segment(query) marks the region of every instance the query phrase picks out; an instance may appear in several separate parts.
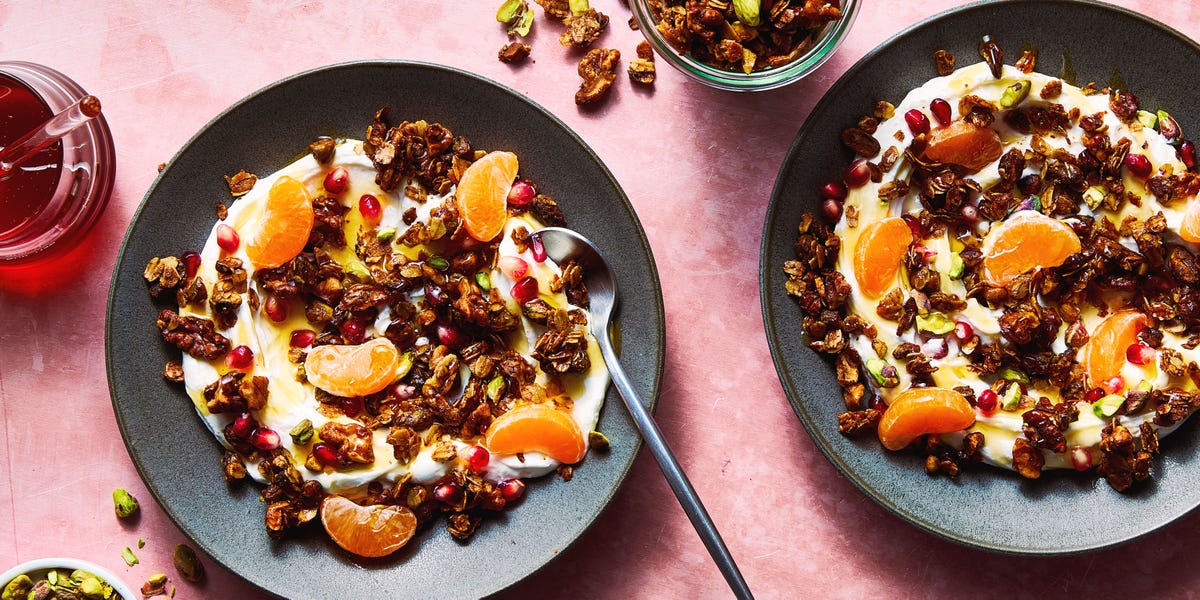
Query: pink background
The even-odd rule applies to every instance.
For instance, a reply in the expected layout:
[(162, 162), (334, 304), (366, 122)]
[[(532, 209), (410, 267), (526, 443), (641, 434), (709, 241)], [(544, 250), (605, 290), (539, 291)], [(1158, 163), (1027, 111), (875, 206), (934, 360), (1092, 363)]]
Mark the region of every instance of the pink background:
[[(500, 0), (367, 2), (266, 1), (222, 2), (0, 0), (0, 58), (40, 62), (65, 72), (101, 99), (120, 154), (115, 194), (101, 222), (56, 272), (0, 273), (0, 569), (34, 558), (64, 554), (95, 561), (121, 574), (135, 588), (157, 571), (172, 573), (170, 551), (183, 537), (144, 488), (124, 448), (111, 409), (104, 370), (103, 323), (109, 279), (122, 234), (161, 164), (220, 110), (281, 77), (330, 63), (367, 58), (417, 59), (472, 70), (521, 91), (562, 119), (591, 145), (619, 180), (641, 216), (659, 266), (668, 321), (667, 358), (657, 419), (728, 543), (758, 597), (972, 597), (1129, 595), (1194, 596), (1199, 583), (1200, 513), (1122, 548), (1058, 559), (1011, 558), (960, 547), (906, 525), (843, 481), (806, 436), (776, 380), (762, 328), (758, 294), (758, 251), (765, 207), (780, 161), (808, 112), (826, 89), (862, 55), (901, 29), (960, 2), (948, 0), (870, 0), (838, 54), (810, 78), (783, 90), (749, 95), (712, 90), (687, 80), (663, 62), (653, 92), (634, 88), (623, 74), (600, 111), (579, 111), (573, 103), (578, 55), (557, 44), (558, 25), (537, 17), (532, 62), (513, 68), (494, 58), (506, 37), (492, 16)], [(581, 540), (540, 574), (507, 592), (504, 597), (725, 597), (726, 588), (650, 457), (642, 455), (610, 507)], [(209, 577), (201, 587), (179, 582), (178, 598), (257, 597), (264, 594), (207, 559)], [(1200, 7), (1192, 2), (1117, 1), (1200, 38)], [(626, 66), (641, 35), (625, 26), (630, 12), (620, 0), (592, 0), (613, 21), (599, 44), (620, 49)], [(126, 487), (144, 502), (140, 522), (125, 527), (114, 518), (109, 494), (114, 487)], [(138, 566), (126, 569), (119, 551), (146, 538)]]

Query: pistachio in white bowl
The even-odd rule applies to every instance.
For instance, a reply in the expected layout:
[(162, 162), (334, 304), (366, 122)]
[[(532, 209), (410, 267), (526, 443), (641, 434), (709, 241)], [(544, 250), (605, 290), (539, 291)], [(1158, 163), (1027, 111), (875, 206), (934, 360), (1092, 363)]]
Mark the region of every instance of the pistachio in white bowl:
[(37, 597), (33, 590), (41, 582), (56, 592), (54, 598), (71, 597), (63, 592), (72, 593), (81, 600), (135, 600), (141, 597), (112, 572), (94, 563), (77, 559), (61, 557), (54, 557), (34, 560), (19, 564), (0, 574), (0, 588), (3, 600), (24, 600)]

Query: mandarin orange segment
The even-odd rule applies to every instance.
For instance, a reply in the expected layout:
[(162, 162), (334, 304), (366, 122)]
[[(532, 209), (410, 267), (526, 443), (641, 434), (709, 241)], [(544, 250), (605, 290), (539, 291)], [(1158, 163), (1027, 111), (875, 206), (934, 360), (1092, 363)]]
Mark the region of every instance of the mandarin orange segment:
[(490, 452), (500, 455), (509, 455), (533, 451), (540, 452), (564, 464), (572, 464), (581, 460), (586, 450), (585, 438), (577, 423), (567, 412), (546, 405), (528, 405), (510, 410), (494, 420), (487, 430), (483, 444)]
[(1119, 311), (1110, 315), (1098, 324), (1087, 341), (1080, 350), (1080, 362), (1086, 371), (1090, 381), (1090, 387), (1098, 387), (1112, 378), (1119, 375), (1127, 360), (1126, 355), (1128, 347), (1138, 341), (1137, 335), (1151, 324), (1149, 318), (1139, 311), (1130, 309)]
[(890, 217), (866, 225), (858, 238), (853, 255), (853, 271), (855, 278), (864, 294), (871, 298), (881, 296), (893, 286), (903, 258), (913, 240), (912, 232), (907, 223), (900, 217)]
[(259, 270), (277, 267), (292, 260), (303, 250), (309, 239), (314, 222), (312, 199), (304, 184), (293, 178), (283, 175), (270, 188), (260, 228), (247, 243), (246, 252), (252, 264)]
[(389, 505), (361, 506), (342, 496), (326, 496), (321, 505), (321, 521), (330, 538), (341, 547), (351, 553), (365, 557), (381, 557), (392, 553), (402, 547), (412, 538), (417, 526), (417, 518), (408, 507)]
[(894, 451), (903, 449), (920, 435), (948, 433), (964, 430), (975, 422), (975, 411), (963, 395), (956, 391), (942, 388), (925, 387), (906, 390), (895, 398), (882, 415), (877, 431), (879, 439), (884, 447)]
[(466, 231), (473, 238), (480, 241), (490, 241), (502, 232), (507, 218), (507, 196), (518, 172), (518, 161), (515, 154), (497, 151), (489, 153), (473, 163), (465, 170), (455, 192), (457, 204)]
[(984, 245), (984, 255), (982, 263), (982, 274), (985, 281), (994, 286), (1003, 286), (1018, 276), (1033, 268), (1046, 268), (1059, 266), (1070, 256), (1082, 250), (1080, 240), (1071, 227), (1063, 222), (1034, 211), (1023, 211), (1016, 214), (990, 231)]
[(929, 139), (924, 155), (926, 159), (938, 162), (959, 165), (971, 171), (978, 171), (999, 158), (1004, 148), (997, 132), (989, 127), (979, 127), (962, 120), (952, 123), (946, 127), (934, 130)]
[(1193, 197), (1188, 200), (1188, 204), (1183, 217), (1179, 230), (1180, 237), (1186, 241), (1194, 243), (1200, 243), (1200, 198)]
[(358, 345), (325, 345), (314, 348), (307, 355), (304, 366), (307, 380), (315, 386), (333, 395), (345, 397), (365, 396), (382, 390), (396, 379), (401, 357), (392, 342), (385, 338), (377, 338)]

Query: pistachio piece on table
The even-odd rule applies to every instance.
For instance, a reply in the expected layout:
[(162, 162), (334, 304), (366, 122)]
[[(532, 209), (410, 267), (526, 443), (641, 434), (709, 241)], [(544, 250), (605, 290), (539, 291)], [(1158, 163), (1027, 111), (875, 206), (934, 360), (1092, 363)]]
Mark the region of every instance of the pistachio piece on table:
[(122, 488), (116, 488), (112, 494), (115, 511), (118, 518), (127, 518), (135, 514), (139, 509), (139, 505), (135, 498), (127, 491)]
[(205, 572), (203, 565), (200, 561), (195, 552), (191, 547), (183, 544), (179, 544), (175, 548), (173, 555), (173, 560), (177, 570), (184, 579), (192, 583), (196, 583), (203, 579)]

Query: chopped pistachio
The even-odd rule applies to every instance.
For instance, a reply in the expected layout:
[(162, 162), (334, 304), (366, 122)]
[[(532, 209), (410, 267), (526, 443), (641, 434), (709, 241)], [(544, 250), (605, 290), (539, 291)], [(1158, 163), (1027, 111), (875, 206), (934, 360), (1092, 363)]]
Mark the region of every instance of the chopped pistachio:
[(743, 49), (742, 60), (742, 69), (744, 73), (749, 74), (754, 71), (753, 70), (757, 60), (757, 55), (748, 49)]
[(1007, 367), (1002, 369), (998, 375), (1001, 379), (1008, 380), (1008, 382), (1018, 382), (1026, 384), (1030, 383), (1030, 376), (1012, 368)]
[(484, 291), (491, 291), (491, 284), (490, 275), (486, 272), (481, 272), (476, 273), (476, 282), (480, 288)]
[(498, 375), (488, 382), (486, 392), (489, 399), (494, 401), (498, 399), (503, 387), (505, 383), (504, 377)]
[(167, 575), (163, 573), (157, 573), (150, 576), (148, 580), (151, 584), (157, 586), (166, 584), (167, 579)]
[(1157, 120), (1159, 132), (1167, 142), (1173, 145), (1179, 144), (1182, 140), (1182, 131), (1176, 120), (1165, 111), (1159, 110), (1157, 113)]
[(959, 252), (952, 252), (950, 256), (950, 261), (951, 263), (949, 268), (947, 274), (951, 279), (960, 279), (963, 274), (965, 266), (963, 261)]
[(53, 586), (58, 585), (58, 573), (54, 570), (50, 570), (46, 576), (46, 580)]
[(26, 598), (32, 589), (34, 584), (30, 577), (25, 574), (20, 574), (6, 584), (0, 597), (4, 600), (17, 600)]
[(1137, 391), (1147, 393), (1153, 390), (1153, 386), (1150, 382), (1146, 380), (1142, 380), (1137, 387)]
[(379, 241), (383, 242), (387, 242), (393, 239), (398, 231), (393, 227), (387, 227), (377, 230), (376, 236)]
[(123, 519), (132, 516), (138, 511), (139, 507), (138, 502), (129, 492), (122, 488), (116, 488), (112, 494), (116, 516)]
[(527, 8), (509, 28), (509, 34), (516, 35), (522, 37), (528, 36), (530, 32), (533, 23), (534, 15), (533, 11)]
[(916, 318), (916, 323), (919, 330), (925, 331), (939, 335), (943, 335), (949, 333), (954, 330), (955, 325), (954, 321), (937, 311), (931, 311), (925, 316), (918, 315)]
[(311, 441), (314, 434), (314, 427), (310, 419), (304, 419), (292, 428), (289, 433), (293, 441), (297, 445), (306, 445)]
[(1113, 416), (1121, 407), (1125, 403), (1126, 397), (1116, 394), (1109, 394), (1102, 397), (1091, 405), (1095, 415), (1099, 418), (1104, 419)]
[(1089, 187), (1083, 194), (1082, 196), (1084, 200), (1091, 209), (1097, 209), (1103, 202), (1108, 194), (1107, 189), (1102, 186), (1096, 185)]
[(128, 547), (125, 547), (122, 552), (121, 556), (128, 566), (133, 566), (139, 563), (139, 560), (135, 553)]
[(191, 547), (184, 544), (180, 544), (175, 547), (173, 555), (173, 560), (176, 567), (181, 576), (186, 580), (193, 583), (199, 582), (204, 576), (205, 571), (203, 565)]
[(345, 268), (345, 272), (359, 279), (369, 279), (371, 275), (368, 269), (360, 262), (356, 261), (349, 263)]
[(71, 573), (70, 578), (74, 583), (79, 583), (88, 578), (94, 578), (98, 576), (88, 571), (80, 569), (76, 569)]
[(1021, 80), (1007, 87), (1003, 92), (1000, 101), (1001, 108), (1011, 108), (1018, 105), (1028, 97), (1031, 87), (1030, 81), (1026, 80)]
[(506, 0), (499, 8), (496, 15), (497, 21), (504, 24), (510, 24), (517, 19), (520, 14), (526, 10), (522, 0)]
[(576, 16), (580, 16), (586, 13), (590, 8), (588, 0), (569, 0), (569, 8), (571, 13)]
[(1018, 383), (1014, 382), (1009, 384), (1005, 391), (1002, 401), (1001, 406), (1004, 410), (1013, 410), (1018, 407), (1022, 398), (1021, 387)]
[(877, 384), (882, 385), (884, 379), (882, 373), (883, 367), (887, 365), (887, 362), (879, 358), (869, 358), (865, 365), (868, 371), (875, 380)]
[(588, 443), (589, 447), (598, 451), (608, 451), (610, 447), (610, 443), (608, 439), (605, 435), (598, 431), (592, 431), (588, 432)]
[(137, 547), (140, 549), (144, 548), (145, 544), (145, 540), (141, 538), (139, 538), (137, 543)]
[(1154, 129), (1157, 123), (1157, 117), (1153, 112), (1142, 110), (1137, 110), (1137, 121), (1144, 127), (1148, 129)]
[(84, 580), (80, 583), (79, 592), (88, 598), (93, 599), (102, 599), (104, 596), (104, 589), (99, 579), (92, 577)]
[(449, 267), (449, 262), (444, 258), (435, 256), (427, 259), (426, 264), (439, 271), (446, 271)]
[(406, 352), (400, 357), (400, 361), (396, 370), (396, 378), (398, 379), (406, 376), (413, 366), (413, 358), (411, 352)]
[(761, 21), (760, 17), (761, 5), (761, 0), (733, 0), (735, 13), (739, 21), (748, 26), (755, 27), (759, 25)]

